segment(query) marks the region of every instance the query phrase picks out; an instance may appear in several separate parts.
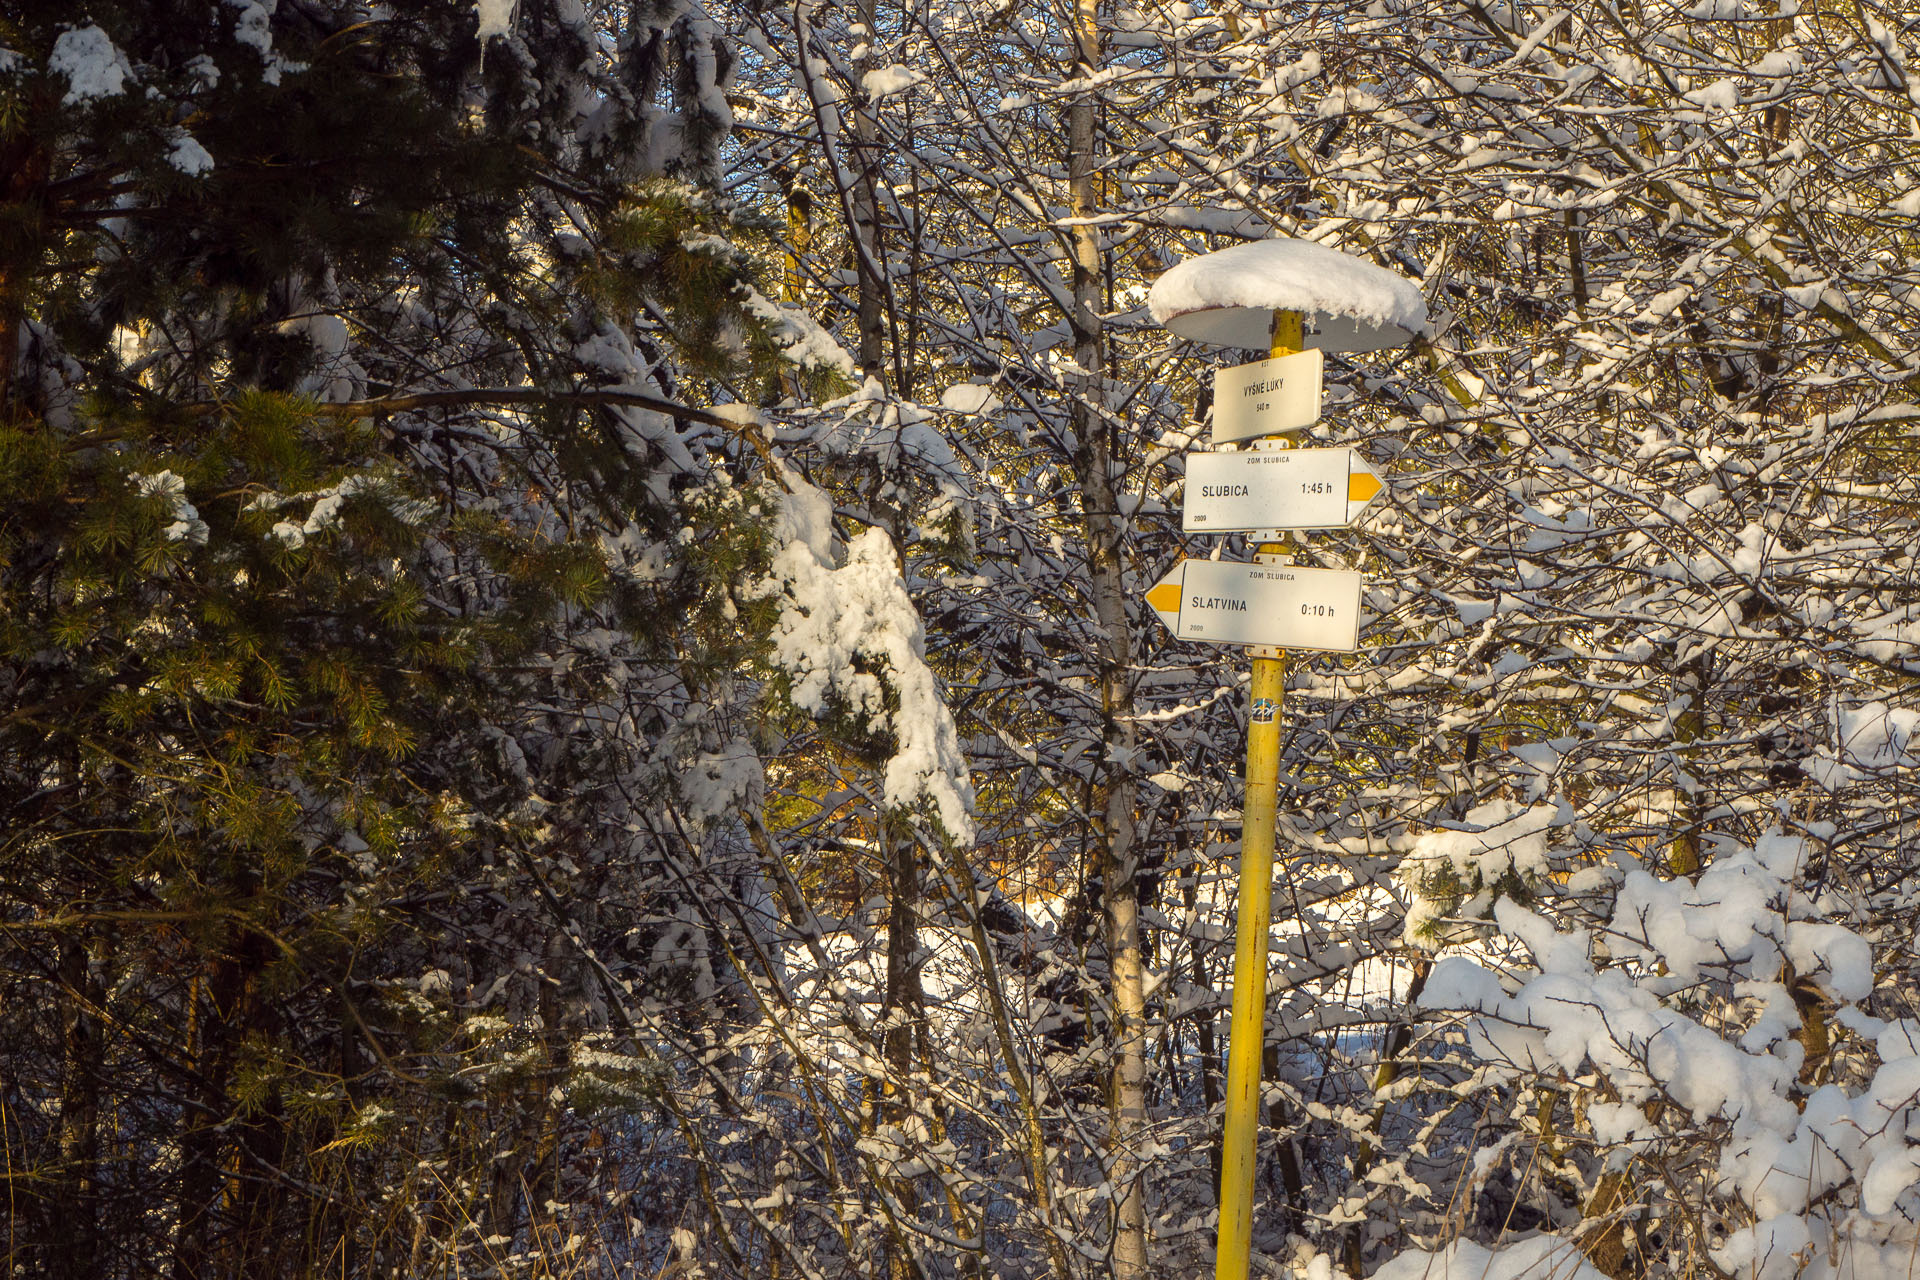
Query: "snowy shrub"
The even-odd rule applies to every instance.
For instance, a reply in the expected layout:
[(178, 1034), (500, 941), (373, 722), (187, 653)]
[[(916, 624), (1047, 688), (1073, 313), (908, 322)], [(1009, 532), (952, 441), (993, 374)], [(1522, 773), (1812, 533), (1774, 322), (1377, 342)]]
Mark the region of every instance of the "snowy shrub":
[(1580, 1241), (1590, 1254), (1632, 1248), (1642, 1266), (1702, 1267), (1769, 1280), (1907, 1272), (1920, 1202), (1913, 1136), (1920, 1133), (1920, 1062), (1912, 1019), (1883, 1020), (1866, 1012), (1875, 985), (1869, 940), (1848, 925), (1853, 907), (1839, 894), (1801, 889), (1809, 841), (1775, 831), (1746, 846), (1726, 842), (1696, 880), (1662, 880), (1636, 866), (1621, 873), (1605, 918), (1567, 929), (1513, 901), (1493, 905), (1500, 930), (1530, 962), (1495, 968), (1489, 959), (1456, 955), (1437, 960), (1420, 1003), (1430, 1010), (1461, 1010), (1467, 1045), (1491, 1082), (1552, 1088), (1569, 1081), (1588, 1098), (1576, 1147), (1594, 1156)]

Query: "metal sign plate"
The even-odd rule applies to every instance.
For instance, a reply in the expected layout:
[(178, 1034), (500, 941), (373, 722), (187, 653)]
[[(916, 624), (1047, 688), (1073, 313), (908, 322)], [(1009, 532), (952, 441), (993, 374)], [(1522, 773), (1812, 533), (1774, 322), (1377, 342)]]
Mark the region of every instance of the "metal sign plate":
[(1272, 529), (1316, 529), (1344, 527), (1354, 522), (1384, 489), (1382, 481), (1355, 449), (1266, 449), (1237, 452), (1198, 452), (1187, 455), (1187, 475), (1183, 504), (1183, 530), (1192, 533), (1219, 533)]
[(1325, 355), (1317, 348), (1267, 360), (1215, 371), (1211, 437), (1216, 444), (1233, 442), (1310, 427), (1320, 416)]
[(1350, 651), (1357, 649), (1362, 577), (1358, 572), (1299, 567), (1285, 564), (1186, 560), (1148, 591), (1145, 598), (1179, 639), (1222, 644), (1269, 645), (1295, 649)]

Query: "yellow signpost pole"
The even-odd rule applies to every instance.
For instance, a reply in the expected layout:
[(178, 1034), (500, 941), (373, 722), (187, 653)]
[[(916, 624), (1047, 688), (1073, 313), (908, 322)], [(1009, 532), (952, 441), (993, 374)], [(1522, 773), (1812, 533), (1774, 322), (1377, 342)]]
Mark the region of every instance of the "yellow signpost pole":
[[(1286, 666), (1284, 650), (1253, 650), (1248, 741), (1239, 884), (1215, 1280), (1247, 1280), (1250, 1253), (1254, 1175), (1260, 1101), (1280, 745), (1279, 716), (1284, 694)], [(1275, 311), (1270, 356), (1277, 357), (1303, 349), (1303, 316), (1296, 311)], [(1268, 543), (1259, 546), (1257, 561), (1281, 555), (1282, 544)]]
[[(1152, 317), (1180, 339), (1245, 350), (1267, 335), (1272, 359), (1302, 351), (1308, 311), (1316, 324), (1314, 345), (1326, 351), (1365, 352), (1403, 345), (1427, 331), (1426, 305), (1418, 286), (1395, 273), (1310, 241), (1277, 237), (1230, 246), (1178, 264), (1156, 280), (1147, 298)], [(1215, 1280), (1245, 1280), (1249, 1267), (1263, 1048), (1285, 654), (1278, 645), (1251, 645), (1250, 716)], [(1341, 635), (1292, 627), (1291, 609), (1276, 608), (1260, 627), (1216, 627), (1206, 595), (1188, 600), (1184, 585), (1197, 574), (1190, 563), (1153, 585), (1146, 599), (1179, 639), (1228, 644), (1277, 637), (1293, 645), (1349, 652), (1358, 648), (1360, 576), (1354, 572), (1296, 568), (1270, 574), (1245, 565), (1208, 565), (1200, 578), (1225, 584), (1230, 566), (1243, 584), (1285, 581), (1294, 588), (1310, 577), (1332, 590), (1331, 577), (1340, 578), (1352, 627)], [(1216, 373), (1216, 402), (1225, 376), (1238, 395), (1225, 419), (1215, 404), (1214, 443), (1229, 443), (1267, 427), (1267, 440), (1283, 448), (1318, 416), (1321, 374), (1319, 363), (1308, 359), (1277, 368), (1251, 365)], [(1306, 507), (1268, 484), (1252, 507), (1233, 510), (1198, 492), (1190, 471), (1182, 525), (1190, 532), (1245, 531), (1254, 515), (1273, 518), (1255, 561), (1282, 560), (1286, 528), (1339, 527), (1338, 512)], [(1381, 488), (1380, 478), (1348, 452), (1346, 525), (1352, 523)], [(1329, 298), (1324, 280), (1331, 272), (1351, 291), (1351, 298)], [(1333, 497), (1330, 479), (1312, 486), (1319, 497)], [(1312, 395), (1298, 394), (1310, 378)], [(1191, 623), (1183, 605), (1196, 605)]]

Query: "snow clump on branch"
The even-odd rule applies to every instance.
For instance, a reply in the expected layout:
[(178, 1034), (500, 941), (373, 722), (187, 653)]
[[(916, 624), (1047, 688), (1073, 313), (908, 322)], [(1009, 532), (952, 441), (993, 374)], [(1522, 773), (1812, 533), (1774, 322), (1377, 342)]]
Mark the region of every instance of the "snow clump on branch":
[(777, 532), (780, 544), (762, 591), (780, 596), (782, 609), (774, 634), (774, 662), (792, 678), (791, 699), (795, 706), (815, 714), (826, 713), (836, 698), (870, 728), (890, 736), (894, 752), (885, 769), (883, 794), (887, 803), (905, 808), (930, 801), (948, 835), (971, 842), (973, 795), (966, 761), (952, 716), (926, 659), (924, 629), (901, 577), (892, 543), (882, 529), (869, 529), (845, 543), (843, 565), (834, 566), (831, 501), (826, 494), (783, 467), (788, 492), (781, 500)]
[[(1502, 1248), (1487, 1249), (1469, 1240), (1459, 1239), (1435, 1253), (1412, 1249), (1394, 1257), (1377, 1271), (1371, 1280), (1604, 1280), (1604, 1274), (1581, 1256), (1578, 1243), (1543, 1234)], [(1310, 1267), (1308, 1280), (1315, 1280)]]
[(1401, 935), (1407, 944), (1431, 947), (1445, 941), (1461, 941), (1476, 930), (1468, 924), (1464, 935), (1449, 921), (1484, 917), (1497, 896), (1519, 892), (1548, 873), (1548, 829), (1565, 822), (1569, 816), (1561, 804), (1525, 805), (1497, 798), (1472, 809), (1458, 826), (1425, 832), (1417, 837), (1400, 870), (1411, 897)]
[(133, 75), (132, 69), (106, 32), (96, 25), (63, 31), (55, 40), (48, 61), (48, 70), (69, 80), (69, 88), (62, 100), (62, 106), (72, 106), (119, 95)]

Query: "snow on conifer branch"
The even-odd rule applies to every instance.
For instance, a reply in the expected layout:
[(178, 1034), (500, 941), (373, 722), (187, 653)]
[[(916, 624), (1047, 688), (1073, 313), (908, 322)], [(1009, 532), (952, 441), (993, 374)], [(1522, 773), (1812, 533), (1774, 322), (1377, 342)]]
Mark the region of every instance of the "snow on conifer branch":
[(780, 596), (782, 608), (774, 633), (773, 661), (792, 679), (790, 698), (796, 707), (818, 714), (844, 707), (867, 728), (888, 738), (891, 754), (883, 776), (886, 802), (906, 808), (930, 801), (948, 835), (966, 842), (973, 838), (971, 781), (952, 716), (925, 656), (925, 632), (901, 576), (893, 546), (883, 530), (870, 528), (845, 543), (843, 564), (834, 565), (831, 501), (824, 492), (787, 471), (778, 520), (780, 546), (761, 591)]

